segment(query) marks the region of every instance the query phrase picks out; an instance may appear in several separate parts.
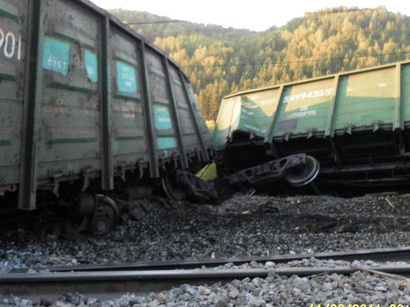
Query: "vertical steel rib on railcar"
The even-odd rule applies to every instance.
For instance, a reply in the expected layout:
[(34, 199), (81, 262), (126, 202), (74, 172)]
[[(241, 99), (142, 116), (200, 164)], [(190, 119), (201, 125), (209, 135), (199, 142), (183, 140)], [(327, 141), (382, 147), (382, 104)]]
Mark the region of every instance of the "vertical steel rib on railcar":
[[(194, 169), (195, 160), (204, 166), (209, 161), (213, 146), (191, 90), (186, 76), (176, 64), (157, 48), (149, 44), (140, 36), (113, 17), (87, 0), (68, 1), (28, 0), (22, 1), (4, 0), (0, 6), (0, 24), (5, 43), (0, 47), (0, 148), (0, 197), (18, 191), (18, 209), (32, 210), (37, 207), (39, 189), (48, 191), (56, 197), (60, 197), (60, 185), (81, 180), (80, 193), (92, 186), (93, 193), (103, 193), (114, 190), (116, 180), (123, 180), (135, 173), (141, 178), (159, 179), (163, 174), (163, 165), (173, 164), (182, 171)], [(90, 203), (89, 196), (83, 196), (82, 201)], [(82, 209), (89, 211), (89, 205)]]

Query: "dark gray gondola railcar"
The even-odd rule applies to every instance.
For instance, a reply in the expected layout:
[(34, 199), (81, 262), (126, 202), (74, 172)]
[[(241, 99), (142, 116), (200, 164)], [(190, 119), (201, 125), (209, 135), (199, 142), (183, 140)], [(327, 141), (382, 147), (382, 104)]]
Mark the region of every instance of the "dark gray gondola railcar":
[(107, 191), (112, 191), (128, 200), (145, 196), (151, 191), (152, 181), (162, 181), (170, 197), (181, 197), (177, 170), (194, 171), (208, 162), (212, 153), (211, 140), (188, 79), (177, 64), (111, 15), (86, 0), (3, 0), (0, 4), (0, 210), (11, 205), (21, 210), (37, 209), (41, 200), (55, 200), (57, 204), (75, 208), (77, 213), (90, 216), (100, 209), (100, 216), (109, 215), (116, 203)]

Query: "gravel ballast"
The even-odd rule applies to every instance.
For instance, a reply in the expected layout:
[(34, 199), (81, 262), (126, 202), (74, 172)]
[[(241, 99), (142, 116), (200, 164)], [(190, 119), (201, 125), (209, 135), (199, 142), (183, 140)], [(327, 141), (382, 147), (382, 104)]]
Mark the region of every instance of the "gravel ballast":
[[(280, 254), (310, 253), (386, 247), (410, 246), (409, 226), (410, 200), (409, 195), (375, 195), (349, 199), (321, 196), (281, 197), (253, 196), (238, 194), (217, 206), (209, 204), (196, 205), (185, 202), (173, 203), (164, 207), (159, 206), (141, 221), (130, 220), (107, 234), (98, 236), (86, 234), (57, 237), (33, 226), (1, 231), (0, 273), (5, 273), (12, 269), (56, 265), (100, 264), (144, 261), (261, 256)], [(312, 303), (365, 304), (410, 302), (408, 287), (401, 281), (362, 272), (358, 272), (350, 276), (334, 275), (322, 275), (305, 278), (273, 276), (263, 279), (237, 281), (224, 285), (202, 286), (183, 286), (189, 290), (180, 288), (143, 297), (126, 294), (117, 301), (106, 302), (107, 306), (162, 306), (300, 306)], [(102, 304), (101, 302), (75, 294), (63, 296), (58, 306)], [(1, 297), (0, 304), (10, 305), (31, 304), (12, 297)]]
[[(137, 296), (131, 293), (127, 293), (117, 299), (101, 301), (94, 297), (86, 297), (80, 294), (63, 294), (59, 300), (52, 302), (42, 301), (43, 305), (64, 306), (181, 306), (296, 306), (315, 306), (319, 304), (332, 306), (332, 304), (343, 305), (353, 304), (379, 306), (388, 306), (388, 304), (404, 304), (410, 300), (410, 289), (408, 281), (398, 278), (375, 275), (366, 272), (358, 271), (348, 276), (337, 274), (323, 274), (306, 277), (290, 276), (290, 277), (274, 275), (264, 278), (247, 278), (226, 283), (217, 283), (210, 285), (194, 285), (184, 284), (180, 287), (158, 293), (153, 293), (143, 296)], [(343, 265), (364, 266), (362, 265), (373, 266), (376, 271), (378, 263), (358, 261), (352, 263), (341, 261), (322, 261), (314, 259), (290, 262), (290, 266), (322, 266), (333, 267)], [(4, 297), (0, 295), (0, 302), (8, 306), (36, 306), (34, 302), (11, 296)], [(278, 266), (273, 263), (268, 263), (264, 265), (246, 264), (245, 267), (264, 267), (268, 269), (273, 269)], [(229, 264), (221, 268), (237, 268)]]

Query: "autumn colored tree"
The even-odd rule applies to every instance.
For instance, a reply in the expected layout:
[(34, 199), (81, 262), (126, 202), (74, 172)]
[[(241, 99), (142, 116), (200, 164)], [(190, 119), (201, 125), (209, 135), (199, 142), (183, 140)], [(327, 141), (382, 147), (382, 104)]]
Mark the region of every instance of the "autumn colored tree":
[(211, 25), (206, 25), (184, 22), (175, 22), (168, 18), (156, 16), (145, 12), (134, 12), (122, 10), (110, 11), (164, 51), (179, 64), (189, 76), (196, 93), (205, 118), (210, 121), (216, 118), (220, 102), (223, 96), (241, 90), (267, 86), (372, 66), (409, 59), (410, 55), (410, 17), (388, 12), (384, 7), (360, 10), (356, 8), (339, 7), (306, 14), (303, 18), (297, 18), (280, 28), (273, 27), (264, 32), (254, 32)]

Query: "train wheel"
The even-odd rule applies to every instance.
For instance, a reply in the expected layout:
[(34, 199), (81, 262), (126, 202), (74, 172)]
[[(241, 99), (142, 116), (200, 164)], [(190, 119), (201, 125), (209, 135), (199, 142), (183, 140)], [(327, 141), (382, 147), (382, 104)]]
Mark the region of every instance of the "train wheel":
[(119, 216), (119, 211), (116, 203), (110, 198), (104, 195), (97, 194), (96, 197), (98, 203), (97, 208), (94, 213), (92, 217), (91, 222), (92, 232), (95, 234), (102, 234), (107, 232), (118, 224)]
[(175, 172), (166, 172), (161, 179), (162, 188), (169, 199), (177, 201), (180, 201), (184, 199), (186, 195), (186, 193), (184, 189), (178, 181)]
[(289, 170), (284, 179), (291, 185), (297, 187), (303, 186), (308, 184), (314, 180), (318, 174), (320, 166), (318, 161), (313, 157), (306, 155), (306, 163)]

